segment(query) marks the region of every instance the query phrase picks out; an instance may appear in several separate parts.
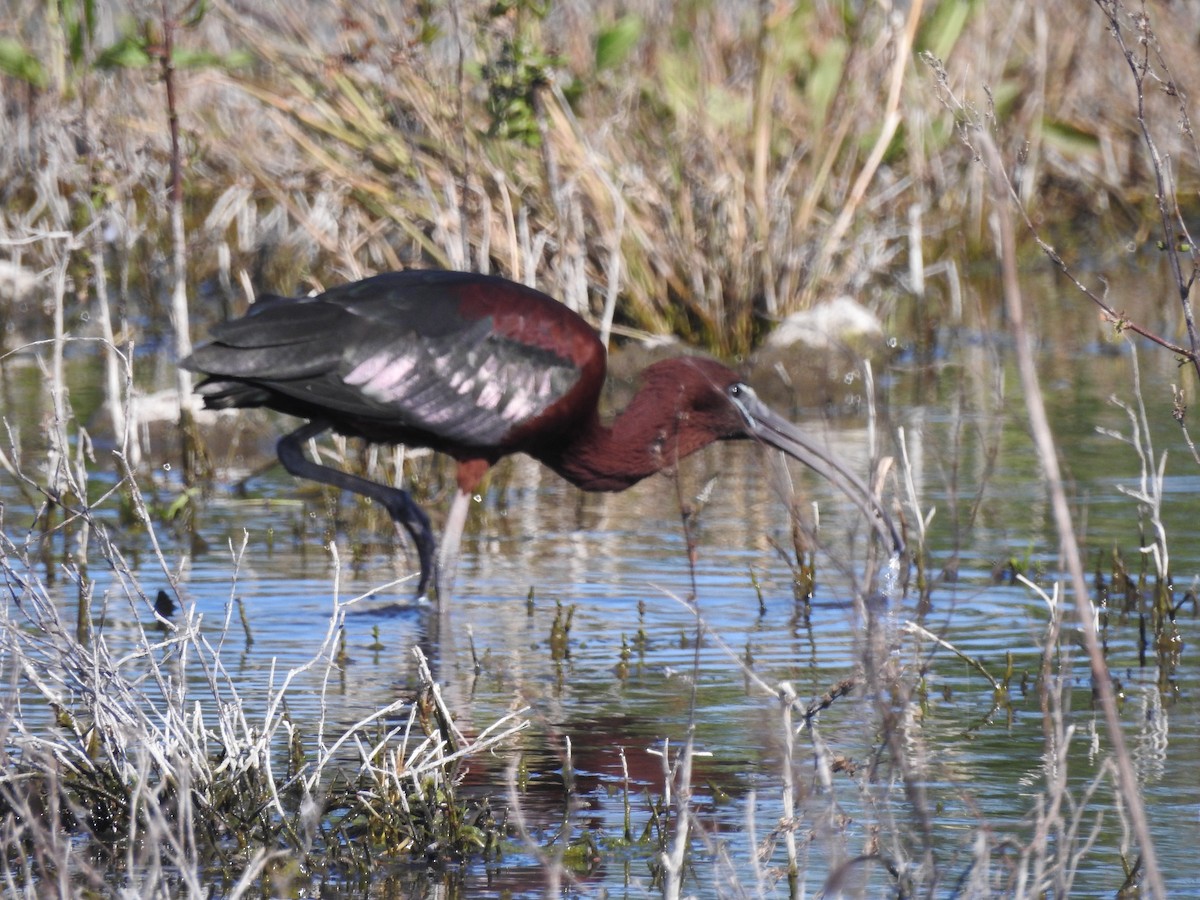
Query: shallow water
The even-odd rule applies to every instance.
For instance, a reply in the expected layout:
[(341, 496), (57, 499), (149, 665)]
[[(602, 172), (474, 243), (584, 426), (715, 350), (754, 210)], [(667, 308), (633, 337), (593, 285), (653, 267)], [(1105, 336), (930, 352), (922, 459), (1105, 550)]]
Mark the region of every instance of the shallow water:
[[(795, 742), (796, 812), (804, 891), (815, 893), (841, 862), (874, 849), (898, 864), (920, 864), (926, 822), (944, 894), (969, 875), (975, 838), (1012, 836), (1011, 855), (1032, 840), (1031, 818), (1046, 788), (1044, 720), (1036, 684), (1050, 612), (1042, 597), (1006, 576), (1010, 562), (1050, 593), (1058, 548), (1008, 353), (979, 334), (948, 335), (932, 362), (902, 357), (879, 378), (882, 406), (875, 439), (890, 453), (902, 429), (921, 515), (929, 515), (927, 577), (939, 578), (922, 610), (916, 585), (864, 607), (859, 583), (867, 569), (864, 523), (842, 498), (803, 469), (791, 469), (797, 507), (807, 522), (819, 504), (817, 588), (809, 608), (793, 597), (788, 489), (764, 451), (750, 444), (715, 446), (686, 462), (677, 480), (658, 476), (621, 495), (583, 495), (526, 459), (506, 463), (474, 507), (451, 604), (442, 617), (410, 600), (409, 562), (387, 536), (359, 551), (360, 534), (339, 535), (336, 560), (323, 541), (330, 495), (302, 490), (275, 468), (248, 481), (249, 498), (219, 489), (200, 506), (197, 521), (207, 547), (197, 554), (185, 532), (159, 534), (191, 615), (202, 616), (251, 717), (288, 672), (314, 660), (336, 603), (348, 603), (342, 660), (299, 674), (287, 696), (291, 716), (302, 728), (323, 718), (331, 733), (408, 694), (416, 681), (411, 646), (424, 648), (464, 733), (477, 732), (514, 707), (526, 706), (534, 723), (507, 756), (476, 760), (467, 778), (471, 790), (504, 793), (509, 761), (520, 751), (530, 776), (522, 801), (534, 834), (546, 842), (564, 817), (564, 748), (571, 743), (575, 831), (612, 839), (624, 828), (622, 748), (631, 778), (634, 831), (644, 828), (663, 789), (661, 750), (682, 746), (694, 721), (697, 821), (710, 837), (698, 844), (687, 890), (706, 896), (720, 883), (787, 895), (780, 824), (786, 729), (774, 691), (785, 681), (805, 704), (854, 677), (857, 690), (835, 700)], [(1122, 717), (1167, 883), (1179, 896), (1200, 892), (1193, 859), (1200, 832), (1200, 656), (1195, 602), (1178, 614), (1179, 657), (1139, 655), (1139, 617), (1116, 613), (1103, 620), (1109, 665), (1123, 695)], [(1143, 570), (1144, 516), (1123, 489), (1138, 488), (1140, 461), (1130, 445), (1096, 432), (1096, 425), (1129, 433), (1129, 417), (1108, 395), (1134, 403), (1130, 357), (1084, 344), (1043, 348), (1047, 399), (1085, 541), (1086, 567), (1109, 577), (1114, 546), (1135, 575)], [(1079, 864), (1072, 896), (1113, 895), (1121, 885), (1122, 828), (1103, 763), (1107, 746), (1080, 651), (1068, 681), (1072, 737), (1065, 774), (1081, 816), (1082, 841), (1095, 826), (1095, 843)], [(1180, 376), (1169, 359), (1142, 352), (1143, 390), (1156, 453), (1168, 449), (1163, 514), (1178, 600), (1200, 574), (1200, 527), (1191, 502), (1200, 482), (1170, 415), (1170, 385)], [(470, 865), (451, 882), (469, 896), (536, 891), (544, 882), (539, 865), (517, 845), (500, 866)], [(596, 867), (577, 873), (581, 890), (637, 895), (650, 887), (650, 850), (609, 851)], [(828, 423), (828, 444), (852, 467), (865, 472), (869, 437), (861, 407)], [(118, 601), (105, 572), (93, 565), (98, 587), (92, 613), (116, 644), (144, 614)], [(905, 769), (924, 792), (919, 816), (882, 735), (888, 712), (905, 721)], [(1009, 697), (997, 706), (992, 686), (976, 667), (905, 628), (916, 620), (1000, 679), (1011, 664)], [(841, 887), (870, 897), (893, 883), (878, 864), (850, 868)], [(135, 573), (149, 594), (168, 583), (143, 541), (131, 535)], [(29, 523), (26, 502), (5, 482), (5, 530), (20, 542)], [(875, 689), (863, 660), (890, 670), (915, 693), (908, 703)], [(707, 497), (694, 520), (695, 565), (691, 567), (679, 507)], [(432, 890), (446, 876), (407, 871), (395, 877), (411, 890)], [(573, 608), (565, 656), (552, 648), (552, 623)], [(179, 488), (151, 450), (161, 495), (169, 501)], [(796, 417), (821, 430), (822, 413), (798, 399)], [(1067, 608), (1064, 646), (1080, 646), (1073, 609)], [(816, 757), (841, 761), (828, 782)], [(69, 582), (58, 587), (66, 610), (77, 597)], [(905, 502), (910, 539), (915, 544), (915, 511)], [(696, 649), (697, 611), (707, 634)], [(357, 502), (334, 497), (343, 513)]]

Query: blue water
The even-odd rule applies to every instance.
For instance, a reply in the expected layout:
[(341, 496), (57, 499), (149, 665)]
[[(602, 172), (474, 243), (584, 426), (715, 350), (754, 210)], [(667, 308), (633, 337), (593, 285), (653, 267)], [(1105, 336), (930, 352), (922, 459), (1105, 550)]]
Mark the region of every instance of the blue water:
[[(892, 372), (878, 436), (890, 446), (903, 426), (921, 516), (930, 513), (926, 577), (938, 580), (923, 611), (916, 585), (864, 603), (865, 527), (851, 506), (804, 470), (793, 469), (796, 507), (809, 524), (818, 503), (817, 589), (809, 606), (794, 599), (788, 492), (760, 448), (747, 444), (713, 447), (684, 464), (677, 481), (660, 475), (621, 495), (582, 495), (526, 459), (507, 462), (475, 505), (452, 600), (443, 616), (411, 600), (411, 559), (388, 529), (337, 532), (336, 555), (324, 544), (332, 508), (347, 522), (358, 500), (301, 489), (275, 468), (250, 479), (246, 498), (220, 487), (195, 503), (196, 523), (207, 546), (197, 552), (186, 529), (157, 526), (168, 570), (179, 575), (180, 621), (199, 621), (250, 724), (259, 723), (291, 672), (286, 710), (299, 729), (335, 734), (415, 689), (414, 645), (425, 651), (459, 727), (469, 737), (515, 708), (533, 723), (505, 751), (472, 762), (465, 789), (508, 803), (507, 768), (519, 753), (529, 778), (519, 800), (534, 838), (548, 845), (565, 816), (574, 839), (587, 832), (608, 849), (594, 867), (576, 872), (580, 892), (649, 893), (653, 850), (612, 846), (623, 829), (626, 754), (635, 834), (646, 828), (663, 787), (662, 759), (694, 736), (694, 841), (686, 891), (705, 897), (736, 883), (752, 894), (787, 895), (782, 793), (788, 742), (778, 693), (786, 683), (805, 707), (850, 678), (855, 686), (792, 738), (796, 835), (804, 892), (815, 894), (836, 871), (845, 892), (871, 897), (895, 887), (880, 859), (942, 895), (984, 871), (991, 887), (1005, 892), (1035, 840), (1037, 811), (1059, 766), (1048, 766), (1039, 676), (1050, 611), (1043, 599), (1004, 573), (1010, 561), (1051, 594), (1058, 547), (1019, 400), (993, 390), (1009, 373), (1002, 362), (994, 372), (966, 366)], [(1121, 714), (1165, 876), (1178, 895), (1200, 892), (1191, 857), (1200, 834), (1198, 622), (1194, 603), (1179, 610), (1177, 658), (1139, 657), (1139, 617), (1110, 611), (1105, 630), (1109, 663), (1122, 695)], [(1096, 424), (1128, 430), (1128, 417), (1103, 397), (1129, 389), (1119, 359), (1109, 380), (1049, 394), (1091, 572), (1109, 577), (1114, 546), (1137, 576), (1149, 517), (1120, 488), (1137, 487), (1140, 465), (1131, 447), (1093, 431)], [(1113, 895), (1120, 886), (1124, 832), (1072, 608), (1068, 602), (1062, 645), (1074, 662), (1052, 657), (1051, 672), (1063, 676), (1071, 735), (1065, 772), (1070, 800), (1049, 840), (1080, 855), (1071, 896)], [(1166, 411), (1170, 368), (1143, 372), (1157, 447), (1170, 448), (1163, 511), (1178, 600), (1200, 573), (1200, 530), (1187, 500), (1199, 483)], [(96, 580), (91, 613), (114, 648), (135, 648), (152, 618), (101, 560), (92, 560), (85, 577)], [(502, 864), (469, 863), (452, 881), (470, 897), (539, 891), (546, 877), (535, 857), (515, 842)], [(121, 536), (135, 580), (149, 596), (171, 584), (142, 534)], [(868, 435), (861, 415), (830, 422), (829, 441), (841, 459), (865, 472)], [(152, 449), (142, 492), (166, 505), (180, 491), (165, 450)], [(23, 545), (33, 520), (29, 503), (5, 483), (4, 532)], [(1000, 698), (977, 666), (905, 628), (915, 620), (1001, 681), (1012, 666), (1009, 693)], [(695, 564), (691, 567), (679, 507), (707, 496), (694, 526)], [(72, 622), (77, 590), (60, 564), (53, 593)], [(215, 693), (190, 660), (190, 690), (203, 711)], [(550, 645), (553, 622), (573, 609), (565, 656)], [(406, 871), (406, 889), (432, 892), (447, 876)], [(50, 727), (45, 705), (25, 700), (25, 728)], [(117, 532), (116, 500), (96, 507), (97, 520)], [(99, 457), (92, 496), (111, 479)], [(905, 499), (904, 515), (914, 544), (916, 511)], [(563, 788), (569, 739), (573, 790)], [(345, 628), (325, 645), (336, 612)], [(262, 461), (246, 450), (246, 471)]]

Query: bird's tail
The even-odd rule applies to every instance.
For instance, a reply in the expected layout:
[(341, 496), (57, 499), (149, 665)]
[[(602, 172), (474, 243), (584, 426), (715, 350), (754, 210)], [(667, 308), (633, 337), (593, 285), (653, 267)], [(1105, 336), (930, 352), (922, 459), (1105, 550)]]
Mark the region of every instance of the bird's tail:
[(270, 392), (258, 386), (238, 381), (214, 377), (210, 377), (196, 386), (195, 390), (202, 398), (206, 409), (224, 409), (258, 407), (263, 405), (273, 396)]

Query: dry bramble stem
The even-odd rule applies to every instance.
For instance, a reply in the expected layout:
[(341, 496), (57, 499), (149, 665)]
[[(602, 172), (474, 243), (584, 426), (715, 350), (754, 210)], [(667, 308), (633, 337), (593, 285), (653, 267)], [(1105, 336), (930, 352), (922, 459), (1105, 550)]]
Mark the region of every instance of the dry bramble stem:
[[(1113, 324), (1116, 332), (1130, 331), (1172, 352), (1182, 361), (1190, 363), (1200, 375), (1200, 351), (1193, 342), (1192, 350), (1182, 346), (1140, 325), (1115, 308), (1102, 296), (1079, 279), (1070, 265), (1042, 236), (1025, 206), (1021, 201), (1011, 180), (1004, 177), (1004, 189), (1012, 200), (1030, 235), (1042, 252), (1069, 281), (1095, 305), (1099, 308), (1105, 321)], [(934, 72), (943, 101), (956, 115), (965, 114), (968, 118), (959, 122), (959, 135), (963, 143), (978, 160), (982, 154), (972, 133), (985, 134), (985, 127), (975, 110), (969, 108), (955, 96), (949, 86), (947, 73), (938, 60), (927, 53), (922, 56)], [(1187, 295), (1196, 272), (1184, 283), (1181, 273), (1176, 277), (1181, 286), (1185, 316), (1190, 325), (1191, 313)], [(1174, 271), (1179, 272), (1177, 255), (1173, 251), (1169, 253)], [(994, 122), (994, 114), (989, 112), (988, 119)], [(1159, 164), (1156, 158), (1156, 172)]]
[[(1166, 94), (1177, 99), (1181, 130), (1190, 140), (1194, 151), (1199, 154), (1187, 111), (1186, 99), (1171, 75), (1170, 69), (1162, 55), (1145, 9), (1131, 16), (1137, 32), (1140, 52), (1136, 53), (1128, 47), (1120, 15), (1126, 10), (1121, 0), (1096, 0), (1097, 5), (1108, 20), (1110, 31), (1117, 43), (1131, 71), (1137, 94), (1137, 120), (1143, 141), (1151, 159), (1163, 239), (1173, 277), (1179, 292), (1190, 348), (1182, 353), (1200, 375), (1200, 344), (1189, 296), (1197, 275), (1197, 250), (1180, 213), (1166, 163), (1147, 122), (1145, 103), (1145, 83), (1148, 76), (1157, 81)], [(1179, 260), (1177, 231), (1183, 235), (1193, 261), (1191, 272), (1185, 277)], [(1155, 64), (1162, 69), (1165, 78), (1159, 78), (1149, 58), (1153, 50)]]
[[(1016, 355), (1033, 438), (1048, 487), (1061, 546), (1075, 596), (1075, 606), (1091, 668), (1093, 688), (1099, 699), (1118, 776), (1117, 782), (1126, 806), (1132, 830), (1141, 851), (1150, 896), (1162, 900), (1167, 896), (1150, 831), (1145, 806), (1124, 737), (1111, 678), (1098, 637), (1093, 606), (1084, 579), (1082, 561), (1058, 460), (1058, 453), (1050, 426), (1024, 321), (1024, 309), (1016, 262), (1016, 241), (1008, 204), (1001, 202), (996, 205), (1001, 242), (1001, 262), (1005, 303), (1015, 341)], [(984, 161), (993, 180), (993, 188), (997, 196), (1011, 195), (1011, 187), (998, 150), (989, 133), (981, 130), (980, 139)]]

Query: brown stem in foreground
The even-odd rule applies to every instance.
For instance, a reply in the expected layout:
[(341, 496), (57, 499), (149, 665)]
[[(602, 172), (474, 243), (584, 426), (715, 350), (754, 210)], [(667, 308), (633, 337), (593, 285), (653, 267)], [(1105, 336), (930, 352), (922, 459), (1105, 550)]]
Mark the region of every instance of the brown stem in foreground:
[(1163, 898), (1167, 896), (1150, 833), (1145, 808), (1130, 756), (1125, 744), (1111, 679), (1099, 640), (1094, 617), (1094, 610), (1084, 577), (1082, 562), (1057, 456), (1057, 450), (1046, 411), (1024, 317), (1023, 302), (1017, 269), (1015, 232), (1006, 197), (1011, 195), (1011, 186), (1004, 172), (998, 149), (987, 130), (979, 130), (979, 141), (997, 199), (996, 209), (1001, 249), (1002, 287), (1015, 345), (1018, 366), (1033, 438), (1048, 487), (1064, 560), (1071, 580), (1076, 610), (1092, 672), (1093, 687), (1101, 707), (1118, 775), (1118, 787), (1125, 804), (1134, 836), (1141, 850), (1146, 882), (1151, 897)]
[[(175, 337), (176, 358), (181, 361), (191, 353), (190, 327), (186, 285), (186, 239), (183, 214), (182, 158), (179, 129), (179, 116), (174, 63), (174, 34), (178, 23), (170, 9), (170, 0), (161, 0), (162, 43), (159, 60), (165, 90), (170, 138), (170, 163), (171, 181), (168, 195), (172, 230), (173, 278), (171, 316)], [(207, 469), (191, 406), (192, 381), (190, 372), (177, 366), (176, 373), (179, 408), (179, 424), (182, 453), (182, 477), (185, 484), (191, 485)]]

